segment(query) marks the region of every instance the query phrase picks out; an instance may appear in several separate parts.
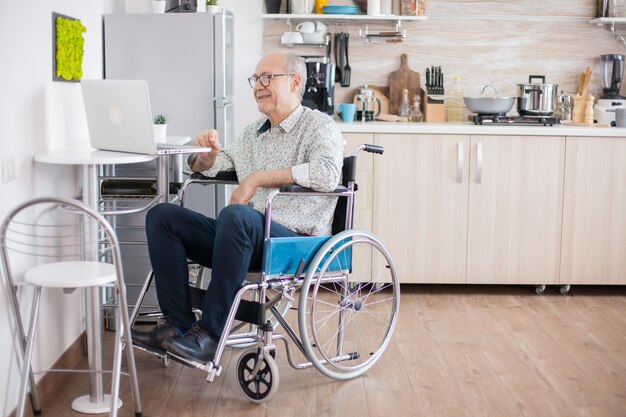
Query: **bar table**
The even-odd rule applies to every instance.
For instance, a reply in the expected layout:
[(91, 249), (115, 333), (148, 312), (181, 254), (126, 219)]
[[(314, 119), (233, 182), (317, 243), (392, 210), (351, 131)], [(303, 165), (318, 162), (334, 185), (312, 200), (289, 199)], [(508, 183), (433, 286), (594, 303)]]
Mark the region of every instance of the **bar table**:
[[(87, 143), (75, 143), (40, 152), (34, 156), (34, 160), (39, 163), (69, 165), (82, 165), (82, 198), (84, 203), (105, 215), (126, 214), (141, 211), (158, 202), (163, 202), (167, 199), (169, 183), (168, 174), (168, 158), (155, 155), (148, 155), (120, 152), (97, 150), (93, 148)], [(157, 158), (157, 195), (141, 209), (136, 208), (109, 211), (100, 204), (98, 169), (100, 166), (137, 163), (150, 161)], [(100, 293), (99, 288), (91, 288), (85, 294), (87, 343), (88, 347), (88, 361), (91, 372), (89, 379), (89, 394), (77, 398), (73, 401), (71, 406), (73, 410), (86, 414), (97, 414), (109, 412), (110, 404), (110, 395), (104, 394), (102, 372), (102, 342), (101, 338), (102, 328)], [(96, 253), (91, 250), (86, 250), (86, 253)], [(120, 407), (123, 402), (119, 401)], [(94, 229), (93, 233), (98, 234)]]

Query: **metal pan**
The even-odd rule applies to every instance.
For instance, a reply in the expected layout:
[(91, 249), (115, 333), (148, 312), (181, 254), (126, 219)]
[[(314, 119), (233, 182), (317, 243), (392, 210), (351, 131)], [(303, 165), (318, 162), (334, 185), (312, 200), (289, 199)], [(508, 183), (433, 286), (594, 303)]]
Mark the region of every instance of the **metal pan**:
[[(479, 97), (463, 97), (463, 100), (467, 108), (470, 112), (485, 115), (503, 115), (509, 112), (512, 108), (517, 98), (518, 97), (506, 97), (498, 96), (496, 89), (492, 86), (488, 85), (483, 88)], [(482, 95), (487, 87), (492, 88), (496, 94), (495, 96), (482, 96)]]

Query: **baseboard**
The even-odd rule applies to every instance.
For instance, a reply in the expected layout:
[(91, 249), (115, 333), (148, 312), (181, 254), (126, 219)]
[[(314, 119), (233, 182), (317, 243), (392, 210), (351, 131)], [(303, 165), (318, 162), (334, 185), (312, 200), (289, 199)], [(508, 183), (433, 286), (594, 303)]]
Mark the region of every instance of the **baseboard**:
[[(77, 338), (62, 354), (59, 358), (50, 369), (77, 369), (80, 362), (84, 360), (86, 356), (86, 332), (82, 332)], [(57, 389), (62, 380), (67, 374), (58, 372), (47, 372), (37, 383), (37, 389), (41, 403), (45, 398), (51, 398), (55, 389)], [(15, 409), (10, 415), (10, 417), (15, 417)], [(30, 407), (30, 403), (27, 399), (26, 407)]]

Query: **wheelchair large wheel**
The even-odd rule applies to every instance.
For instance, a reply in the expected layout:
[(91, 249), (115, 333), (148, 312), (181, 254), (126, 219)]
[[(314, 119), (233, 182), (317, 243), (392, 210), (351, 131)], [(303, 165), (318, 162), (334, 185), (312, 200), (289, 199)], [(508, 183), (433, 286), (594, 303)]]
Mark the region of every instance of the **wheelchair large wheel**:
[(321, 373), (335, 379), (349, 379), (361, 375), (375, 364), (386, 348), (391, 338), (397, 320), (400, 290), (398, 276), (394, 262), (386, 246), (372, 233), (356, 230), (347, 230), (332, 237), (315, 255), (306, 273), (299, 300), (298, 317), (300, 333), (307, 357)]
[[(267, 402), (274, 396), (278, 389), (279, 383), (279, 374), (277, 365), (274, 359), (271, 355), (262, 354), (258, 348), (251, 348), (244, 351), (239, 358), (237, 365), (237, 374), (238, 384), (241, 390), (248, 400), (254, 403), (261, 404)], [(261, 363), (255, 377), (251, 376), (260, 359)]]

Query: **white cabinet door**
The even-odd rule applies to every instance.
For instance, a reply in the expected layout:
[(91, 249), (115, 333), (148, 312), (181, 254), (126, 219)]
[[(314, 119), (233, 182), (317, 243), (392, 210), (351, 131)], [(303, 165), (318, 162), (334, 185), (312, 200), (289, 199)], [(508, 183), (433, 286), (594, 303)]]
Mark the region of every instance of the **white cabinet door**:
[(467, 237), (468, 170), (469, 135), (437, 135), (375, 134), (375, 143), (385, 148), (383, 156), (374, 158), (373, 230), (388, 245), (396, 263), (402, 283), (465, 283), (465, 268)]
[(626, 284), (626, 138), (568, 137), (566, 153), (562, 251), (560, 283), (565, 284)]
[(564, 137), (514, 136), (471, 136), (467, 271), (467, 283), (527, 284), (555, 284), (559, 282), (559, 270), (565, 141)]

